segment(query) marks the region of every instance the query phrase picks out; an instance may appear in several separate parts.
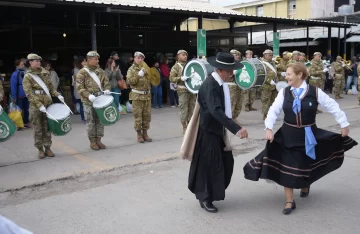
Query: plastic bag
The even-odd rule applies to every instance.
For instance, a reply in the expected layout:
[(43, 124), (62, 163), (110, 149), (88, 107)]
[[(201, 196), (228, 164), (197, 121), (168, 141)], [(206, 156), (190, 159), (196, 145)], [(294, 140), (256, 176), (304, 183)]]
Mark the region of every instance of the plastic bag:
[(119, 111), (121, 115), (123, 115), (127, 114), (127, 110), (125, 105), (120, 105), (119, 103)]
[(353, 95), (357, 95), (358, 93), (357, 89), (355, 85), (352, 86), (351, 94)]
[(12, 119), (15, 124), (17, 127), (18, 128), (24, 128), (24, 125), (22, 117), (22, 111), (16, 104), (12, 103), (11, 103), (9, 107), (9, 111), (8, 115), (10, 119)]
[(127, 101), (126, 104), (127, 112), (130, 113), (132, 112), (132, 103), (131, 105), (129, 101)]

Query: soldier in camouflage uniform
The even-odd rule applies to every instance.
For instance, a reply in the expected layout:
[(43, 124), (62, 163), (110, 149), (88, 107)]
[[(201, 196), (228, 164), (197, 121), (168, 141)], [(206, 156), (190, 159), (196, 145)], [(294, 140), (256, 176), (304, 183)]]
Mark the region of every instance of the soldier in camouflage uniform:
[[(228, 87), (229, 87), (231, 103), (232, 115), (233, 120), (237, 122), (240, 126), (240, 124), (237, 120), (237, 119), (240, 114), (242, 108), (244, 97), (244, 93), (242, 89), (235, 83), (235, 77), (233, 74), (232, 78), (227, 81)], [(234, 56), (235, 61), (240, 61), (241, 59), (241, 53), (237, 50), (234, 49), (229, 52)]]
[(23, 79), (23, 88), (26, 95), (30, 103), (29, 120), (33, 124), (34, 134), (35, 146), (39, 151), (38, 157), (41, 159), (45, 158), (46, 156), (50, 157), (54, 157), (55, 155), (50, 148), (52, 144), (51, 134), (48, 128), (48, 121), (46, 113), (46, 108), (52, 104), (52, 97), (58, 97), (59, 100), (63, 102), (64, 98), (55, 90), (50, 79), (50, 73), (45, 69), (41, 66), (41, 62), (42, 58), (35, 54), (28, 54), (27, 59), (26, 66), (28, 67), (27, 71)]
[(187, 90), (184, 82), (186, 81), (188, 77), (182, 76), (182, 72), (184, 67), (186, 63), (188, 54), (185, 50), (179, 50), (177, 53), (177, 61), (171, 69), (169, 78), (171, 83), (177, 84), (177, 92), (179, 97), (180, 115), (180, 120), (183, 127), (183, 132), (185, 133), (188, 124), (192, 116), (195, 105), (196, 99), (196, 95)]
[(293, 51), (292, 53), (292, 57), (289, 62), (288, 65), (291, 64), (298, 62), (299, 62), (299, 60), (300, 52), (298, 51)]
[[(256, 98), (256, 88), (252, 88), (247, 90), (241, 91), (243, 92), (244, 100), (245, 110), (246, 112), (253, 111), (257, 111), (257, 109), (252, 107), (253, 104)], [(251, 60), (253, 56), (253, 52), (251, 50), (247, 50), (245, 53), (246, 59)]]
[(279, 78), (279, 81), (286, 81), (285, 76), (286, 78), (286, 73), (287, 67), (289, 63), (288, 51), (284, 51), (283, 54), (283, 58), (281, 58), (278, 66), (277, 67), (277, 74)]
[(152, 141), (147, 132), (150, 128), (151, 116), (151, 93), (150, 72), (149, 68), (145, 65), (144, 61), (145, 55), (140, 52), (135, 52), (134, 57), (134, 62), (127, 72), (127, 80), (130, 85), (132, 89), (129, 96), (130, 100), (132, 100), (132, 111), (134, 118), (134, 128), (137, 133), (137, 140), (139, 143), (150, 142)]
[(346, 65), (343, 61), (342, 57), (341, 56), (337, 56), (336, 61), (332, 63), (331, 67), (332, 66), (335, 72), (334, 79), (334, 89), (335, 99), (341, 99), (343, 98), (340, 94), (344, 91), (345, 87), (345, 69), (347, 69)]
[(277, 76), (276, 66), (274, 61), (272, 60), (273, 54), (274, 53), (270, 50), (265, 50), (263, 54), (264, 56), (263, 60), (262, 60), (266, 69), (266, 76), (264, 84), (261, 87), (261, 93), (262, 91), (261, 97), (262, 107), (263, 119), (265, 120), (267, 116), (268, 111), (275, 99), (277, 94), (276, 88)]
[[(104, 125), (101, 124), (99, 119), (93, 107), (93, 103), (96, 97), (103, 95), (102, 90), (104, 90), (104, 95), (110, 95), (110, 90), (111, 88), (108, 77), (106, 75), (104, 70), (100, 68), (98, 64), (100, 56), (96, 51), (90, 51), (87, 55), (87, 62), (84, 68), (79, 71), (76, 78), (76, 88), (81, 98), (84, 107), (84, 111), (86, 123), (87, 132), (90, 143), (90, 148), (93, 150), (106, 149), (106, 147), (101, 141), (101, 139), (104, 135)], [(101, 89), (95, 80), (91, 77), (90, 72), (96, 75), (100, 81)]]
[(300, 62), (304, 64), (305, 64), (306, 60), (306, 56), (305, 53), (301, 52), (300, 51), (299, 56), (298, 62)]
[[(324, 81), (325, 83), (325, 73), (327, 70), (327, 68), (325, 68), (321, 59), (322, 54), (320, 52), (316, 52), (315, 51), (313, 60), (311, 61), (311, 65), (308, 70), (309, 72), (310, 79), (309, 80), (309, 84), (321, 89), (322, 89), (322, 85)], [(321, 113), (323, 112), (319, 110), (316, 112)]]

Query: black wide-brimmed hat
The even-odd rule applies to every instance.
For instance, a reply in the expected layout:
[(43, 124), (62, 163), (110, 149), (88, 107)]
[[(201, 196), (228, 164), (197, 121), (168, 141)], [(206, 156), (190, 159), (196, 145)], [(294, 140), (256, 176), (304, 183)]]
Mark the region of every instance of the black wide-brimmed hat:
[(216, 56), (207, 58), (207, 62), (212, 66), (219, 69), (230, 70), (236, 70), (241, 69), (244, 65), (234, 59), (234, 56), (230, 53), (223, 52), (219, 52)]

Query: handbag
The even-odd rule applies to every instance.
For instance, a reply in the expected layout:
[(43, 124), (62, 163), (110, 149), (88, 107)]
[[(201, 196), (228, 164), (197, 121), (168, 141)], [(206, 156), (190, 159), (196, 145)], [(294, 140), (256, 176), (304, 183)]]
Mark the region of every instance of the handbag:
[(118, 83), (118, 85), (121, 91), (122, 90), (129, 88), (128, 87), (125, 80), (123, 79), (117, 81)]

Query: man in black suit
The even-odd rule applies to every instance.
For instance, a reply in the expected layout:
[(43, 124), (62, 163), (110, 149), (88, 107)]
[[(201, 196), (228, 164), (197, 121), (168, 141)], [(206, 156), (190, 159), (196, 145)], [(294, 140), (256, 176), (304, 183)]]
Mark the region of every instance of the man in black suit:
[(230, 97), (229, 88), (226, 82), (233, 76), (233, 71), (242, 68), (242, 64), (234, 60), (234, 56), (229, 53), (225, 53), (219, 52), (216, 57), (208, 58), (207, 62), (216, 69), (202, 84), (198, 94), (198, 101), (200, 108), (200, 117), (198, 135), (197, 133), (195, 148), (189, 174), (188, 189), (194, 193), (202, 208), (209, 212), (215, 213), (219, 210), (211, 203), (215, 201), (225, 200), (225, 190), (230, 183), (233, 172), (234, 160), (231, 149), (230, 142), (227, 140), (229, 132), (242, 138), (247, 138), (248, 134), (246, 129), (241, 127), (232, 120), (231, 104)]

